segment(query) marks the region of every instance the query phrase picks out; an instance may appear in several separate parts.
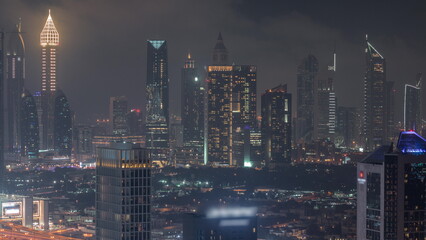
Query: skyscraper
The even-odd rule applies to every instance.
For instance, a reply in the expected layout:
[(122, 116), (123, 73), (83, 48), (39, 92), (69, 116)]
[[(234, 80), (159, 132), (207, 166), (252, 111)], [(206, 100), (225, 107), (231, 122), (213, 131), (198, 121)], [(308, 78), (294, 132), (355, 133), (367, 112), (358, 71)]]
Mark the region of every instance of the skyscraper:
[(149, 240), (151, 226), (150, 222), (151, 198), (151, 160), (148, 151), (130, 143), (113, 143), (108, 147), (99, 148), (96, 166), (96, 238), (100, 240), (135, 239)]
[(418, 74), (417, 84), (414, 86), (409, 84), (405, 84), (404, 101), (404, 126), (405, 130), (421, 130), (421, 106), (422, 108), (421, 101), (421, 73)]
[(40, 125), (41, 125), (41, 147), (44, 149), (53, 149), (54, 141), (54, 128), (53, 130), (54, 122), (54, 105), (56, 88), (57, 58), (57, 50), (59, 46), (59, 34), (56, 29), (49, 10), (49, 14), (44, 27), (40, 35), (40, 42), (42, 50), (42, 75), (41, 98), (41, 107), (42, 113)]
[(21, 31), (21, 23), (19, 22), (16, 27), (16, 32), (9, 33), (8, 44), (6, 51), (6, 74), (7, 96), (7, 101), (6, 105), (7, 111), (7, 127), (8, 131), (7, 136), (7, 148), (9, 152), (14, 152), (19, 151), (20, 145), (20, 118), (21, 96), (23, 92), (25, 75), (25, 47)]
[(111, 126), (111, 131), (113, 135), (126, 135), (127, 133), (127, 122), (128, 106), (128, 102), (126, 97), (124, 96), (119, 96), (117, 97), (111, 97), (110, 99), (109, 110), (109, 116), (110, 120), (109, 122)]
[(386, 81), (386, 63), (385, 59), (370, 43), (366, 38), (366, 72), (364, 82), (364, 102), (363, 125), (363, 137), (365, 144), (366, 151), (371, 151), (380, 146), (390, 141), (393, 136), (393, 99), (394, 95), (393, 88), (393, 82)]
[(297, 79), (297, 112), (296, 131), (296, 135), (297, 141), (308, 142), (313, 140), (314, 134), (314, 115), (315, 93), (315, 88), (317, 85), (317, 76), (319, 68), (318, 65), (318, 61), (315, 56), (310, 54), (305, 58), (303, 59), (301, 64), (298, 66)]
[(384, 239), (388, 240), (415, 239), (426, 239), (425, 223), (426, 217), (425, 213), (426, 205), (426, 140), (412, 130), (408, 132), (401, 132), (395, 149), (391, 146), (383, 146), (378, 148), (364, 160), (358, 164), (357, 171), (357, 239)]
[(72, 146), (72, 118), (70, 106), (66, 96), (60, 89), (56, 93), (54, 111), (54, 145), (55, 153), (61, 156), (71, 156)]
[(208, 98), (207, 103), (208, 113), (207, 151), (208, 163), (219, 165), (233, 165), (244, 166), (244, 157), (245, 153), (249, 156), (248, 149), (243, 147), (247, 141), (248, 145), (250, 141), (250, 129), (254, 128), (256, 124), (256, 92), (257, 70), (256, 66), (250, 65), (226, 65), (228, 60), (227, 51), (220, 33), (213, 51), (213, 65), (207, 67), (208, 81)]
[(36, 103), (34, 97), (30, 94), (28, 90), (25, 90), (21, 97), (20, 105), (20, 138), (20, 142), (21, 156), (29, 158), (37, 158), (39, 151), (39, 121)]
[(344, 146), (349, 148), (353, 148), (357, 146), (359, 138), (360, 126), (361, 118), (357, 108), (353, 107), (346, 107), (338, 106), (336, 114), (337, 120), (336, 129), (337, 137), (336, 141), (336, 145), (340, 146)]
[(152, 156), (153, 160), (160, 160), (164, 161), (168, 158), (169, 150), (169, 88), (168, 67), (167, 42), (164, 40), (147, 40), (147, 68), (146, 91), (146, 144), (147, 148), (152, 150)]
[(143, 114), (141, 110), (142, 109), (131, 109), (130, 112), (127, 113), (127, 131), (128, 135), (133, 135), (133, 136), (137, 135), (141, 135), (143, 134), (144, 124)]
[(181, 96), (182, 101), (181, 106), (181, 122), (183, 126), (183, 140), (184, 146), (199, 148), (198, 149), (201, 153), (203, 149), (204, 133), (204, 81), (199, 76), (195, 65), (195, 61), (189, 53), (182, 70), (181, 87), (182, 91)]
[(274, 88), (266, 90), (262, 95), (261, 102), (262, 120), (261, 124), (262, 140), (263, 153), (266, 165), (269, 169), (276, 170), (283, 166), (291, 163), (291, 152), (292, 148), (291, 139), (292, 134), (291, 131), (292, 128), (291, 123), (292, 116), (291, 111), (292, 102), (291, 101), (291, 94), (287, 92), (287, 85), (280, 85)]
[[(0, 32), (0, 136), (4, 136), (4, 83), (4, 32)], [(3, 189), (4, 173), (5, 164), (4, 166), (4, 137), (0, 137), (0, 182), (1, 186), (0, 187), (0, 191), (4, 190)]]
[(314, 114), (314, 139), (334, 139), (336, 120), (336, 98), (333, 85), (333, 78), (330, 77), (326, 79), (321, 79), (317, 81), (317, 85), (315, 93), (316, 97), (315, 101)]

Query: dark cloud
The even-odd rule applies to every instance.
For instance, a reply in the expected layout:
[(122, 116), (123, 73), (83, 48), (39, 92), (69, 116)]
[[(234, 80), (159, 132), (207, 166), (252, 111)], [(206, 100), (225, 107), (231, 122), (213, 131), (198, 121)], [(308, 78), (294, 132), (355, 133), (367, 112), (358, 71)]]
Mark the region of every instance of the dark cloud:
[[(374, 46), (388, 59), (388, 79), (396, 82), (398, 90), (407, 82), (413, 82), (417, 72), (425, 71), (425, 32), (420, 23), (425, 21), (425, 7), (421, 1), (399, 3), (378, 1), (371, 3), (360, 1), (295, 1), (204, 1), (194, 0), (182, 1), (172, 0), (146, 1), (128, 0), (124, 1), (108, 0), (0, 0), (0, 27), (9, 28), (14, 25), (18, 18), (22, 16), (28, 53), (27, 86), (31, 91), (38, 90), (40, 85), (40, 60), (39, 34), (45, 22), (49, 7), (61, 37), (61, 42), (58, 83), (68, 96), (79, 119), (83, 121), (93, 116), (94, 112), (107, 113), (108, 97), (116, 95), (127, 95), (134, 107), (144, 108), (146, 64), (146, 39), (163, 38), (168, 40), (172, 106), (172, 110), (176, 110), (180, 76), (180, 72), (186, 53), (190, 50), (200, 67), (209, 64), (211, 51), (220, 30), (234, 62), (238, 64), (254, 64), (258, 66), (258, 93), (282, 83), (288, 83), (291, 91), (295, 93), (297, 64), (309, 53), (315, 53), (323, 70), (331, 63), (333, 50), (336, 45), (338, 56), (338, 70), (335, 81), (339, 103), (348, 106), (360, 106), (362, 102), (362, 92), (364, 68), (364, 34), (368, 32)], [(402, 110), (402, 94), (397, 94), (398, 109)]]

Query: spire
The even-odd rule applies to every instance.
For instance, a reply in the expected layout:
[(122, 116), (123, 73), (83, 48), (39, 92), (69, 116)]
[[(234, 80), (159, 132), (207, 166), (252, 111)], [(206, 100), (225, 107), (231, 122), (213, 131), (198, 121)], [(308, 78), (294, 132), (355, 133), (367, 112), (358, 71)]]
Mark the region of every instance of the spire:
[(58, 46), (59, 44), (59, 34), (55, 26), (52, 18), (50, 8), (49, 10), (49, 14), (47, 20), (43, 29), (40, 35), (40, 42), (42, 46), (48, 46), (46, 45), (53, 46)]
[(224, 44), (224, 42), (220, 31), (219, 33), (216, 44), (213, 51), (213, 65), (228, 65), (228, 53), (227, 49)]
[(379, 57), (383, 59), (385, 58), (373, 47), (373, 46), (368, 40), (368, 35), (366, 35), (366, 43), (367, 47), (366, 49), (366, 53), (368, 53), (373, 57)]

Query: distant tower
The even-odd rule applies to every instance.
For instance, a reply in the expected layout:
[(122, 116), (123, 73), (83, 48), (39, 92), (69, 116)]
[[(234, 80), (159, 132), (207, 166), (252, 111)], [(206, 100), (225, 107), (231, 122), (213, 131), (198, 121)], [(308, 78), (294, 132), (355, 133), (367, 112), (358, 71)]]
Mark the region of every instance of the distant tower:
[(366, 72), (364, 82), (364, 103), (363, 126), (363, 135), (366, 150), (371, 151), (380, 146), (390, 142), (393, 134), (393, 103), (394, 94), (393, 89), (393, 82), (386, 81), (386, 63), (385, 59), (370, 43), (366, 38)]
[(164, 40), (147, 40), (147, 68), (146, 91), (146, 147), (152, 150), (152, 156), (153, 160), (157, 160), (164, 161), (168, 159), (169, 151), (169, 89), (168, 66), (168, 57), (167, 42)]
[(119, 240), (132, 239), (151, 240), (151, 226), (151, 162), (149, 151), (131, 143), (113, 143), (108, 147), (98, 148), (96, 167), (96, 239), (100, 240), (109, 239)]
[[(4, 130), (5, 132), (4, 123), (4, 71), (5, 73), (4, 66), (4, 32), (0, 32), (0, 136), (4, 136)], [(0, 137), (0, 187), (0, 191), (3, 191), (4, 169), (5, 171), (4, 160), (4, 137)]]
[(54, 116), (54, 148), (56, 153), (60, 156), (71, 156), (72, 146), (72, 118), (70, 106), (66, 96), (61, 90), (57, 90), (55, 99)]
[(266, 90), (262, 95), (261, 102), (262, 119), (261, 123), (262, 141), (263, 153), (267, 168), (275, 170), (291, 163), (291, 151), (292, 147), (291, 140), (292, 132), (291, 121), (292, 117), (291, 110), (292, 103), (291, 94), (287, 92), (287, 85), (280, 85), (274, 88)]
[(219, 33), (216, 44), (214, 48), (212, 61), (212, 65), (227, 65), (229, 64), (228, 59), (228, 51), (224, 44), (221, 33)]
[(144, 133), (144, 123), (143, 114), (141, 109), (131, 109), (130, 112), (127, 113), (127, 134), (132, 136), (143, 135)]
[(6, 51), (6, 74), (7, 96), (7, 101), (6, 105), (7, 111), (7, 127), (8, 131), (7, 136), (7, 148), (9, 152), (14, 152), (19, 151), (20, 145), (20, 116), (21, 96), (23, 92), (25, 75), (25, 47), (21, 31), (21, 22), (19, 22), (16, 27), (16, 32), (9, 33), (8, 44)]
[(297, 141), (309, 142), (313, 140), (314, 134), (314, 115), (315, 93), (315, 88), (317, 84), (318, 79), (317, 78), (319, 68), (317, 58), (313, 55), (309, 54), (306, 58), (303, 59), (301, 64), (298, 66), (297, 79), (297, 114), (296, 131), (296, 135)]
[(128, 102), (126, 97), (124, 96), (119, 96), (117, 97), (111, 97), (110, 99), (109, 110), (109, 115), (110, 119), (111, 131), (113, 135), (126, 135), (127, 133), (127, 122), (128, 106)]
[(422, 97), (421, 92), (422, 91), (421, 86), (422, 75), (420, 72), (417, 77), (417, 81), (416, 85), (405, 84), (404, 101), (404, 127), (406, 131), (411, 130), (421, 131), (421, 110), (422, 106), (421, 97)]
[(39, 151), (39, 122), (36, 102), (33, 96), (29, 92), (28, 90), (25, 90), (21, 97), (20, 116), (20, 132), (21, 156), (29, 158), (37, 158)]
[(40, 35), (40, 42), (42, 50), (42, 71), (41, 102), (42, 115), (41, 128), (41, 147), (44, 149), (52, 149), (54, 144), (53, 134), (54, 118), (54, 100), (57, 87), (56, 83), (57, 63), (57, 51), (59, 44), (59, 34), (55, 27), (49, 9), (49, 14), (44, 27)]
[(184, 146), (197, 148), (201, 152), (203, 151), (204, 127), (204, 82), (198, 74), (195, 64), (195, 61), (189, 53), (181, 72), (181, 90), (182, 88), (181, 97), (182, 101), (181, 108), (182, 106), (181, 113), (183, 129), (183, 140)]

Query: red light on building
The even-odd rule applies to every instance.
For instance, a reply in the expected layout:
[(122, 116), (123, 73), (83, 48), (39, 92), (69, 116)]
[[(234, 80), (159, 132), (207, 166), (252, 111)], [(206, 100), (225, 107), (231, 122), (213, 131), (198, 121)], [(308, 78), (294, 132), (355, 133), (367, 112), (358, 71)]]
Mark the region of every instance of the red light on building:
[(361, 171), (359, 173), (359, 178), (363, 179), (364, 177), (364, 173), (365, 172)]

